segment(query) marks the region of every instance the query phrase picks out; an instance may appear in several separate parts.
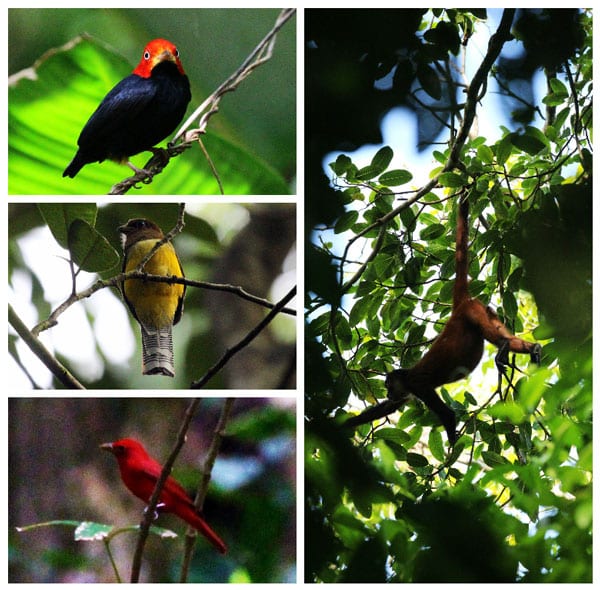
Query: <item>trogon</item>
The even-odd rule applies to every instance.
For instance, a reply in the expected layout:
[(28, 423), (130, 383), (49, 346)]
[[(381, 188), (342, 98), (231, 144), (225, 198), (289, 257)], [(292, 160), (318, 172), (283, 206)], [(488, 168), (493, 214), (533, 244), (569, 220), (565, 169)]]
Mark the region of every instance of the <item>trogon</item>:
[[(140, 279), (128, 279), (123, 282), (121, 286), (124, 299), (132, 314), (141, 326), (142, 342), (142, 374), (147, 375), (158, 374), (175, 377), (172, 334), (172, 327), (181, 319), (185, 289), (185, 285)], [(156, 224), (149, 220), (141, 218), (136, 218), (119, 227), (124, 251), (123, 272), (129, 272), (135, 270), (156, 244), (164, 238), (164, 234)], [(149, 274), (176, 277), (185, 277), (177, 254), (171, 242), (164, 242), (140, 270)]]

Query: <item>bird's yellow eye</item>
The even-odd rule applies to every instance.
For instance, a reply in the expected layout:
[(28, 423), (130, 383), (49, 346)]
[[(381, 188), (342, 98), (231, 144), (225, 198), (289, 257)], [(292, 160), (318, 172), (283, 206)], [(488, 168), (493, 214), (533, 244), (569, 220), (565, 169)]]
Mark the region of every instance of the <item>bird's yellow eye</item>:
[(145, 60), (149, 60), (150, 58), (150, 53), (149, 51), (145, 51), (143, 56)]

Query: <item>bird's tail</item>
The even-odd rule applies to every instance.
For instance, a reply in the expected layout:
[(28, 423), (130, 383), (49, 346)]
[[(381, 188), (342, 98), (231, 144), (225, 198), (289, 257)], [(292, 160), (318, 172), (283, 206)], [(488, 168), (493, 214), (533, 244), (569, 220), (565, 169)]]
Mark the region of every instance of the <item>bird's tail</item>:
[(172, 332), (172, 326), (170, 325), (159, 329), (141, 325), (142, 341), (142, 371), (143, 375), (160, 374), (171, 377), (175, 377)]
[(79, 150), (74, 158), (64, 171), (62, 175), (63, 177), (67, 177), (74, 178), (81, 169), (86, 163), (80, 155)]
[(223, 540), (218, 535), (195, 510), (192, 505), (179, 504), (178, 508), (175, 512), (178, 516), (184, 520), (204, 536), (223, 554), (227, 553), (227, 547)]

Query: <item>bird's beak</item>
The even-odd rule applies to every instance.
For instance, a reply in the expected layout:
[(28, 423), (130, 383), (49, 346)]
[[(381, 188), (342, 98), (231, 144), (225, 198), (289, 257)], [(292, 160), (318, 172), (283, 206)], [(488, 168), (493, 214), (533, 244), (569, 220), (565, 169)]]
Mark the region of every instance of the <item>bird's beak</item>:
[(112, 452), (114, 451), (113, 447), (113, 443), (104, 443), (100, 445), (100, 448), (107, 451)]
[(171, 51), (167, 50), (163, 50), (155, 59), (154, 62), (155, 64), (160, 63), (166, 61), (170, 61), (174, 63), (176, 63), (176, 59), (174, 55)]

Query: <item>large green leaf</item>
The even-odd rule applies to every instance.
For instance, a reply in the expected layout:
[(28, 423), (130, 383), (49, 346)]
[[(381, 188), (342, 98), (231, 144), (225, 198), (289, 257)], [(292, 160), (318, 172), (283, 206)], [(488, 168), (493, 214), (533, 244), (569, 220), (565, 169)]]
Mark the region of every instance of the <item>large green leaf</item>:
[(86, 221), (89, 225), (94, 226), (96, 221), (97, 207), (94, 203), (39, 203), (38, 208), (41, 214), (57, 242), (65, 249), (69, 249), (69, 229), (72, 223), (77, 219)]
[[(75, 179), (63, 178), (61, 174), (74, 155), (79, 134), (85, 123), (108, 91), (120, 80), (131, 72), (131, 65), (98, 41), (86, 36), (78, 38), (60, 48), (49, 51), (32, 66), (12, 77), (9, 92), (9, 194), (106, 194), (114, 184), (131, 175), (130, 168), (111, 162), (86, 165)], [(278, 173), (249, 153), (214, 134), (210, 127), (204, 140), (227, 194), (288, 194), (289, 187)], [(194, 147), (172, 161), (160, 175), (156, 176), (151, 184), (142, 186), (139, 192), (145, 194), (219, 194), (218, 185), (201, 150)], [(133, 157), (131, 161), (142, 168), (150, 156), (150, 152)], [(191, 105), (198, 105), (204, 97), (193, 97)]]
[(116, 266), (120, 259), (118, 254), (105, 237), (100, 234), (96, 229), (83, 220), (77, 219), (70, 225), (68, 238), (69, 242), (69, 248), (73, 260), (80, 269), (90, 272), (101, 272), (112, 268)]

